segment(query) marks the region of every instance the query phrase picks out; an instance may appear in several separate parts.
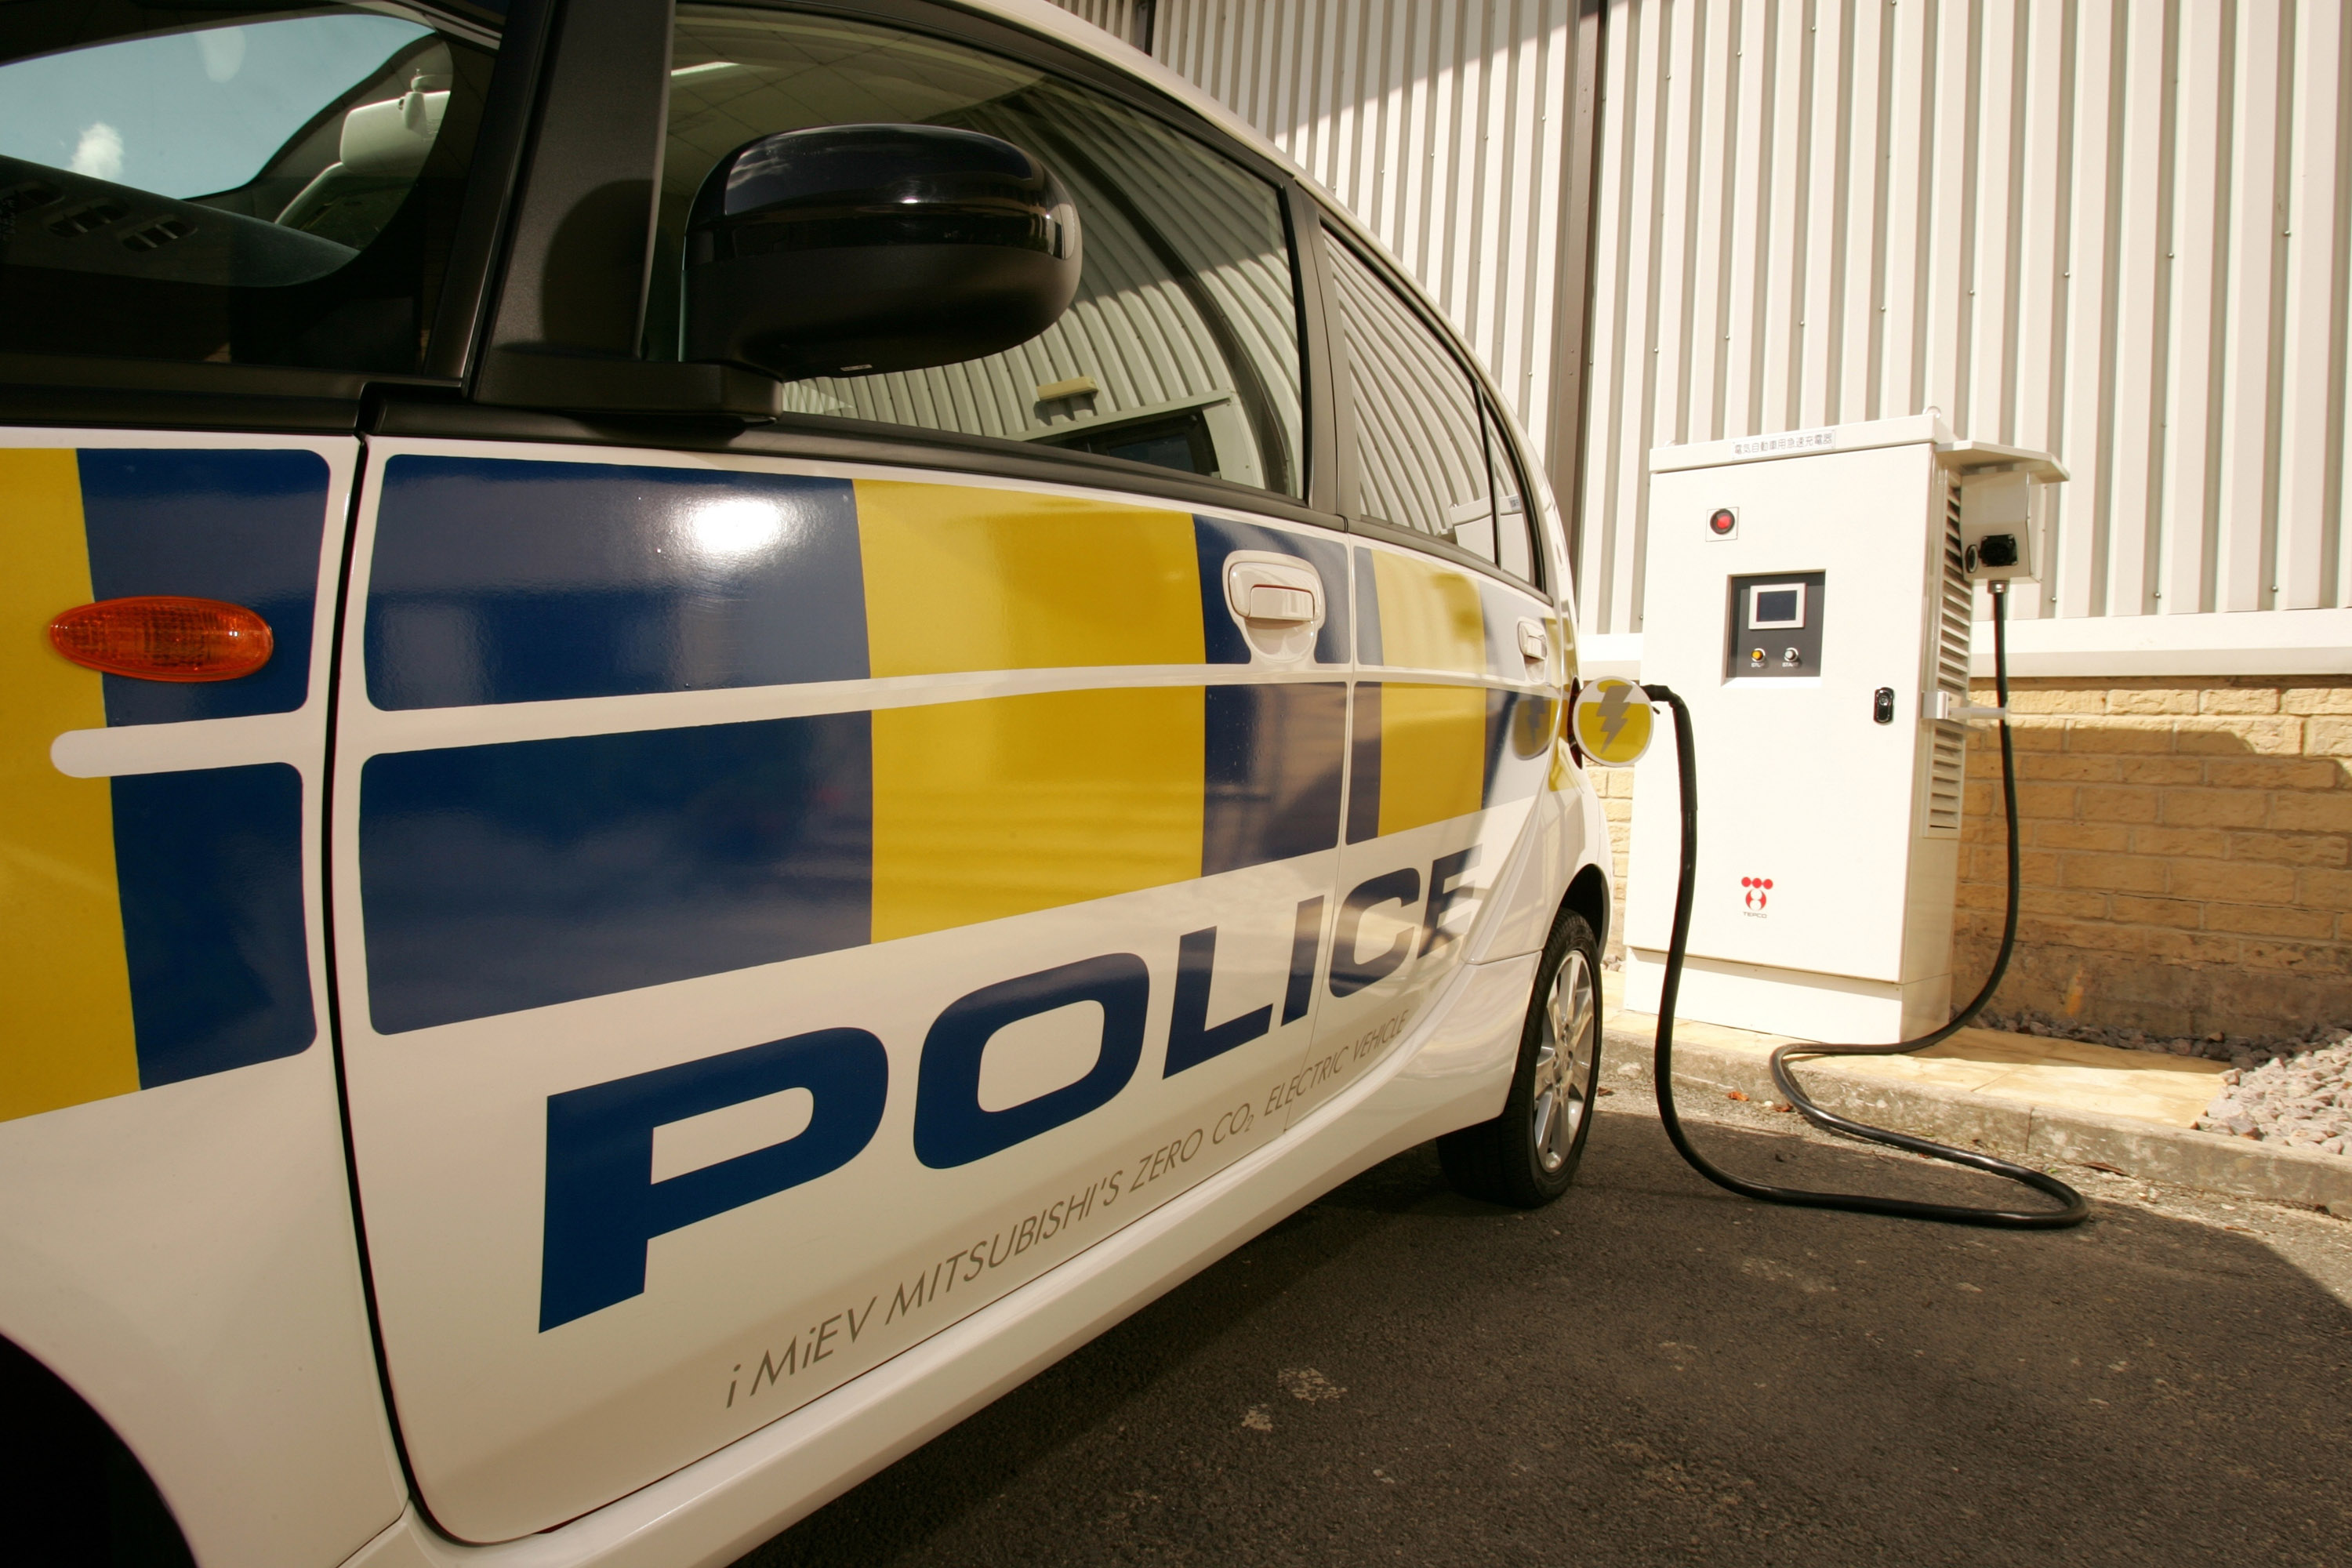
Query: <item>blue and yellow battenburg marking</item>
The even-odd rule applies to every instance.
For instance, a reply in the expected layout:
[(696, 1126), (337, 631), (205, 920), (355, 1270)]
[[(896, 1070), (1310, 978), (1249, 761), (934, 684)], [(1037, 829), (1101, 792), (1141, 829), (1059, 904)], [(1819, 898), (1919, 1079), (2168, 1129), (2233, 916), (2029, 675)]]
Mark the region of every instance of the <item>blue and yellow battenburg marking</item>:
[[(1492, 665), (1478, 588), (1465, 574), (1363, 552), (1373, 591), (1352, 617), (1344, 544), (1178, 511), (963, 486), (403, 454), (387, 465), (365, 614), (368, 692), (377, 707), (413, 709), (1009, 669), (1246, 665), (1251, 650), (1223, 604), (1222, 564), (1235, 549), (1286, 552), (1319, 573), (1329, 609), (1315, 651), (1334, 679), (1068, 690), (806, 717), (377, 755), (362, 767), (360, 847), (373, 1026), (386, 1034), (482, 1017), (1046, 910), (1329, 849), (1341, 839), (1349, 697), (1342, 671), (1362, 613), (1416, 664), (1485, 677)], [(1521, 696), (1469, 685), (1374, 688), (1374, 818), (1383, 833), (1464, 814), (1534, 789), (1516, 766)]]
[[(0, 539), (10, 561), (0, 587), (0, 1120), (13, 1119), (300, 1052), (316, 1037), (302, 909), (299, 776), (281, 763), (78, 780), (56, 771), (49, 747), (64, 731), (293, 710), (304, 701), (328, 473), (318, 455), (299, 450), (0, 449)], [(68, 663), (49, 647), (44, 629), (58, 612), (95, 599), (172, 593), (225, 599), (260, 609), (272, 626), (278, 651), (266, 669), (236, 683), (167, 685), (100, 675)]]
[(1349, 637), (1344, 548), (1339, 543), (1179, 512), (979, 488), (618, 465), (397, 455), (387, 463), (371, 564), (365, 634), (367, 692), (377, 708), (410, 710), (1002, 669), (1161, 664), (1248, 664), (1249, 650), (1223, 607), (1217, 567), (1234, 549), (1267, 550), (1300, 557), (1323, 576), (1333, 610), (1318, 642), (1319, 662), (1345, 664)]

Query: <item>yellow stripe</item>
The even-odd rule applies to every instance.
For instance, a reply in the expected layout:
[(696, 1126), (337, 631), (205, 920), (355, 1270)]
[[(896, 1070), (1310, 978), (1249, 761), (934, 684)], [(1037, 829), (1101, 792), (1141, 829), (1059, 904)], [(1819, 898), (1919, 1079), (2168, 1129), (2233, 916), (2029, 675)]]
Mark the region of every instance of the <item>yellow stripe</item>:
[(1081, 500), (968, 487), (861, 480), (856, 483), (871, 673), (877, 677), (1000, 669), (1202, 662), (1204, 658), (1194, 528), (1190, 514)]
[(1482, 676), (1488, 670), (1484, 626), (1478, 589), (1467, 574), (1417, 557), (1393, 552), (1374, 552), (1373, 561), (1380, 614), (1383, 662), (1389, 666), (1439, 669)]
[(1473, 813), (1483, 808), (1486, 693), (1482, 688), (1383, 683), (1381, 691), (1381, 743), (1379, 833), (1383, 836)]
[(0, 450), (0, 1121), (135, 1090), (139, 1082), (111, 833), (110, 794), (107, 780), (68, 778), (50, 764), (48, 748), (58, 732), (104, 726), (101, 678), (58, 656), (46, 638), (46, 626), (57, 614), (91, 599), (76, 458), (72, 450)]
[(874, 712), (872, 939), (877, 942), (1199, 878), (1203, 821), (1204, 709), (1200, 687), (1069, 690)]

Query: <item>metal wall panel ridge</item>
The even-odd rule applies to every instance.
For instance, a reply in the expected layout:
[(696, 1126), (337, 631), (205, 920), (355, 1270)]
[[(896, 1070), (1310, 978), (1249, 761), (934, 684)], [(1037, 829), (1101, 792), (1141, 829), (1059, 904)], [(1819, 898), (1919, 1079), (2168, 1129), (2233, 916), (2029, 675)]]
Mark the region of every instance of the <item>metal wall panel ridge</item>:
[[(2352, 554), (2346, 551), (2347, 275), (2352, 273), (2352, 28), (2331, 0), (1612, 0), (1600, 118), (1580, 591), (1588, 632), (1638, 632), (1649, 448), (1939, 409), (1958, 434), (2057, 452), (2069, 464), (2045, 584), (2017, 595), (2024, 617), (2197, 614), (2352, 605)], [(1343, 38), (1365, 5), (1339, 7), (1319, 24)]]
[(1148, 42), (1142, 35), (1151, 10), (1150, 0), (1054, 0), (1055, 4), (1124, 41), (1140, 47)]

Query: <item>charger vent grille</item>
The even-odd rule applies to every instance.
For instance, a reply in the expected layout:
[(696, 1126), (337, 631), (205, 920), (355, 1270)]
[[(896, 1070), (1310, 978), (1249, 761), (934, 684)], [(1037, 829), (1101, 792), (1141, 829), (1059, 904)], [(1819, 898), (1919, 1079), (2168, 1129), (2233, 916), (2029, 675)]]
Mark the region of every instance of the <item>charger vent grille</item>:
[[(1935, 679), (1937, 688), (1965, 702), (1968, 699), (1973, 591), (1966, 574), (1960, 523), (1961, 494), (1958, 482), (1948, 479), (1941, 590), (1937, 606)], [(1922, 832), (1930, 837), (1957, 837), (1960, 828), (1965, 772), (1966, 726), (1955, 721), (1934, 721)]]

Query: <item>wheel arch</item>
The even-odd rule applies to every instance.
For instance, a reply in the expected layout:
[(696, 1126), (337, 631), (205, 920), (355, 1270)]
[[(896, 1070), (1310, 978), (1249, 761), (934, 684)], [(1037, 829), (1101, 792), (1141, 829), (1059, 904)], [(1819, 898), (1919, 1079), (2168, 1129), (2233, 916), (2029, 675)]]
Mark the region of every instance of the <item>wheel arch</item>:
[(140, 1459), (110, 1424), (72, 1385), (15, 1341), (0, 1336), (0, 1447), (18, 1457), (0, 1471), (0, 1509), (5, 1509), (9, 1537), (33, 1554), (28, 1560), (71, 1568), (131, 1563), (139, 1568), (194, 1568), (191, 1551), (171, 1510)]
[(1601, 952), (1605, 954), (1609, 949), (1609, 920), (1612, 904), (1611, 890), (1607, 876), (1598, 864), (1587, 863), (1575, 875), (1563, 900), (1562, 908), (1581, 915), (1594, 933)]

